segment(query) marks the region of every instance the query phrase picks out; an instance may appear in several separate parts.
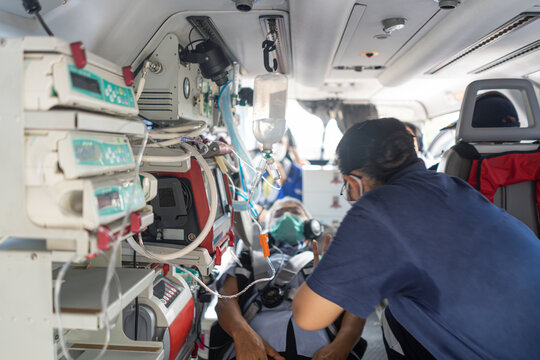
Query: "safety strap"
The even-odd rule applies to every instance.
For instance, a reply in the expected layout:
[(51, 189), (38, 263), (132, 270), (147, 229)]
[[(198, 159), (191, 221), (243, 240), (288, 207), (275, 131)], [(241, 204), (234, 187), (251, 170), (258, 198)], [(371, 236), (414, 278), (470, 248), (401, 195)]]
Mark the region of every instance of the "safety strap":
[[(281, 269), (272, 282), (272, 284), (282, 288), (286, 287), (304, 267), (310, 263), (313, 259), (313, 253), (310, 251), (306, 251), (295, 255), (296, 256), (291, 257), (285, 267)], [(252, 251), (252, 261), (254, 276), (255, 280), (271, 276), (268, 270), (268, 265), (261, 251)], [(263, 290), (271, 281), (267, 281), (256, 284), (257, 290)]]
[(306, 251), (295, 255), (291, 258), (283, 269), (277, 275), (274, 281), (274, 285), (280, 287), (284, 287), (288, 285), (303, 268), (307, 265), (314, 259), (314, 254), (310, 251)]
[(292, 316), (289, 320), (287, 328), (286, 342), (285, 359), (288, 360), (296, 360), (298, 356), (295, 337), (294, 328), (292, 321)]
[[(252, 250), (252, 263), (254, 279), (256, 280), (269, 277), (272, 275), (269, 271), (268, 265), (262, 251), (256, 250)], [(269, 281), (261, 282), (255, 285), (258, 290), (262, 290), (267, 285)]]
[[(313, 260), (313, 253), (310, 251), (306, 251), (298, 254), (292, 257), (284, 268), (280, 270), (273, 282), (274, 285), (285, 288), (300, 271)], [(252, 264), (254, 276), (254, 279), (259, 279), (270, 276), (267, 263), (261, 251), (254, 251), (252, 253)], [(244, 306), (244, 317), (248, 323), (255, 317), (262, 307), (261, 303), (257, 300), (259, 296), (259, 292), (257, 292), (247, 300)], [(271, 281), (267, 281), (256, 284), (257, 290), (262, 291)], [(286, 299), (291, 301), (295, 294), (295, 290), (289, 289)], [(243, 275), (249, 277), (248, 273)]]

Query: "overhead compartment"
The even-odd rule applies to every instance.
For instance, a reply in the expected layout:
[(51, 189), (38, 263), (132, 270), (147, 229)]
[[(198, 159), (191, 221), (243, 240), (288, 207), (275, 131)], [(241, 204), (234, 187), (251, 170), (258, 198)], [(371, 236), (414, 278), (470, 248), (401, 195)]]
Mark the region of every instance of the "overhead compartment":
[[(513, 19), (535, 6), (537, 1), (533, 0), (519, 0), (490, 2), (488, 10), (484, 1), (464, 1), (464, 3), (441, 21), (406, 53), (398, 59), (377, 78), (383, 86), (397, 86), (412, 78), (422, 74), (431, 72), (454, 76), (458, 74), (466, 74), (472, 70), (486, 64), (486, 60), (491, 61), (533, 41), (531, 36), (536, 40), (539, 32), (537, 26), (540, 22), (534, 21), (530, 25), (516, 26), (517, 30), (503, 37), (491, 46), (487, 43), (471, 53), (467, 50), (473, 49), (475, 44), (479, 45), (485, 37)], [(482, 16), (489, 12), (489, 16)]]
[[(438, 5), (421, 0), (409, 1), (407, 8), (395, 9), (389, 9), (386, 3), (370, 1), (354, 4), (332, 63), (331, 78), (338, 78), (343, 76), (345, 70), (346, 76), (371, 77), (375, 76), (392, 63), (404, 47), (420, 38), (422, 32), (432, 27), (449, 13), (440, 11)], [(385, 24), (397, 24), (385, 31)], [(365, 75), (352, 73), (348, 70), (365, 73)]]

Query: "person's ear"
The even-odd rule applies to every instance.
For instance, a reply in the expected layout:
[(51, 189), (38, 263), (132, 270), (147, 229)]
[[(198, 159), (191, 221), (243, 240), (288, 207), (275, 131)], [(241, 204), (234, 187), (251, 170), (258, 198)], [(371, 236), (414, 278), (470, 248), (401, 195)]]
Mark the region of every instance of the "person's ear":
[(349, 175), (343, 175), (343, 176), (346, 182), (347, 181), (349, 189), (350, 189), (349, 194), (352, 200), (357, 200), (361, 195), (360, 186), (356, 180), (355, 182), (355, 179)]

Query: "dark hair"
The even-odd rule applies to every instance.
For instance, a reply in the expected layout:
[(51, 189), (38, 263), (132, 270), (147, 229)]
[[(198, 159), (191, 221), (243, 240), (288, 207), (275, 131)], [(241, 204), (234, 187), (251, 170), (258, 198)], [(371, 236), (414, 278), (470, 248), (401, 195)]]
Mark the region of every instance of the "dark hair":
[(478, 96), (476, 99), (472, 122), (472, 126), (476, 128), (489, 127), (520, 127), (520, 123), (518, 119), (518, 114), (512, 102), (503, 94), (497, 91), (491, 91)]
[(423, 152), (423, 135), (421, 131), (418, 126), (414, 125), (413, 123), (407, 122), (403, 122), (404, 125), (414, 134), (416, 143), (417, 143), (418, 150), (420, 153)]
[(376, 120), (369, 120), (352, 126), (344, 135), (337, 147), (337, 162), (342, 174), (348, 174), (355, 170), (359, 170), (379, 182), (386, 183), (392, 175), (418, 160), (414, 145), (414, 139), (403, 123), (395, 118), (384, 118)]

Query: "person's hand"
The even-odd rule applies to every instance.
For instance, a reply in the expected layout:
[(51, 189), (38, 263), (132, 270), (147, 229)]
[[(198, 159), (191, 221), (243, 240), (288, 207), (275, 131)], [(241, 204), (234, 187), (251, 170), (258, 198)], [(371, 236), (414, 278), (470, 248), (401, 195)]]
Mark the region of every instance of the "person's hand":
[(312, 360), (344, 360), (348, 358), (349, 353), (346, 346), (342, 346), (334, 341), (326, 346), (318, 350), (313, 356)]
[(286, 360), (281, 356), (252, 329), (248, 329), (244, 329), (236, 333), (234, 337), (233, 337), (237, 360), (266, 360), (269, 358), (275, 360)]
[(327, 234), (324, 242), (322, 252), (319, 252), (318, 245), (317, 241), (312, 241), (312, 249), (314, 256), (314, 265), (312, 266), (316, 267), (319, 261), (319, 257), (323, 255), (325, 253), (329, 246), (331, 239), (332, 238), (330, 234)]

